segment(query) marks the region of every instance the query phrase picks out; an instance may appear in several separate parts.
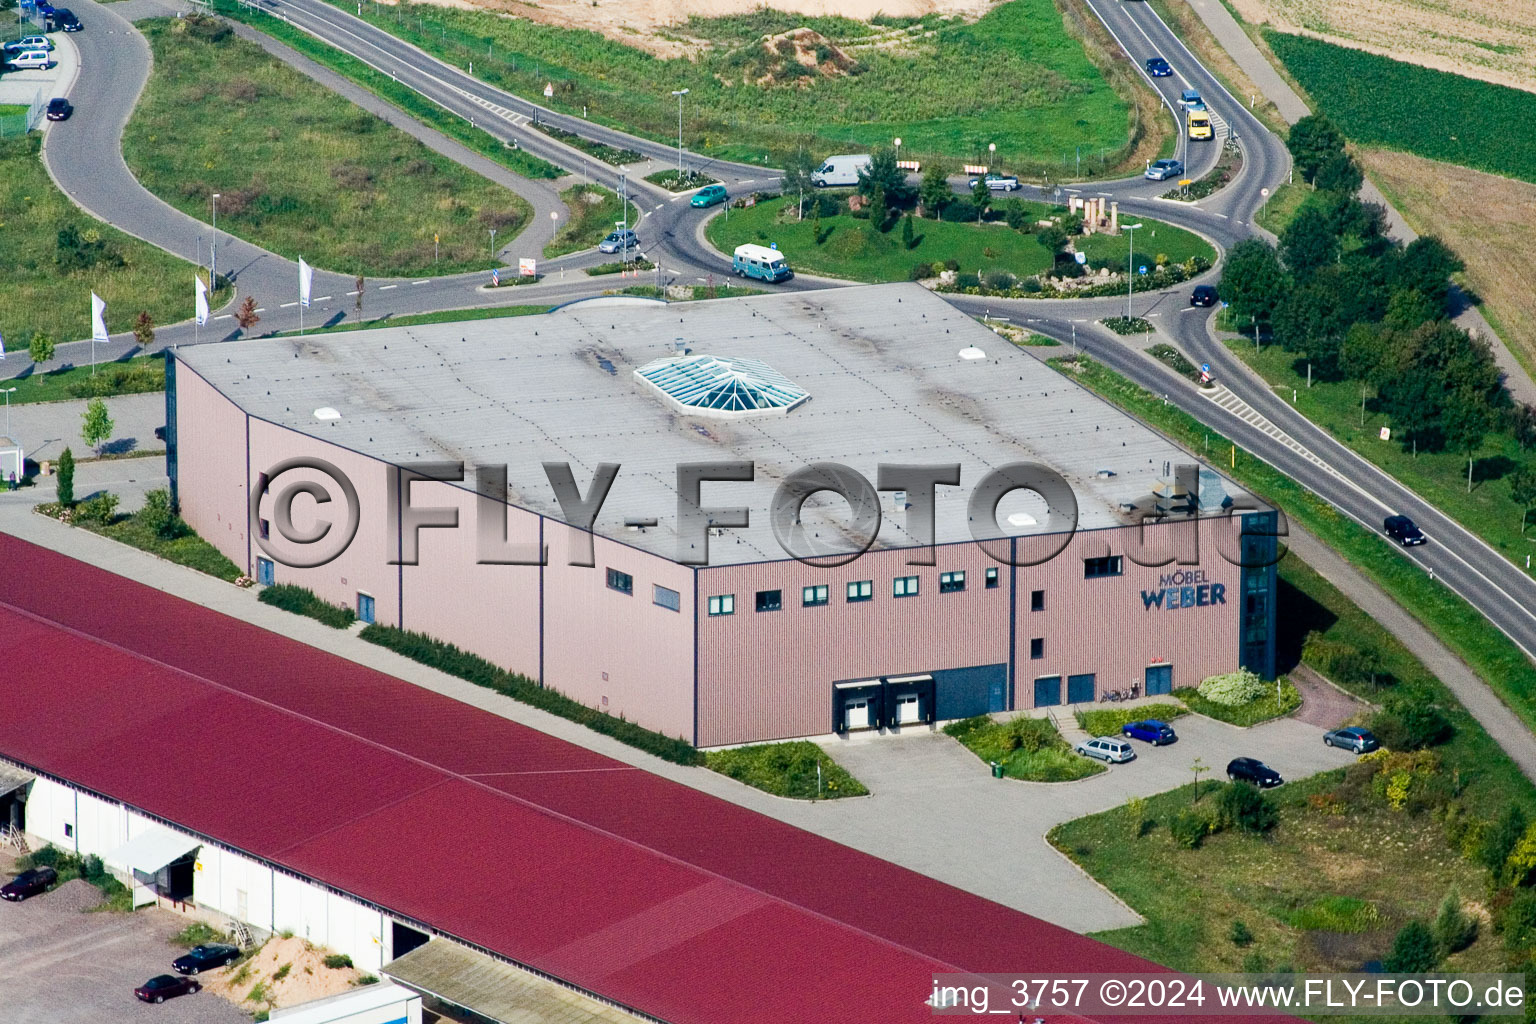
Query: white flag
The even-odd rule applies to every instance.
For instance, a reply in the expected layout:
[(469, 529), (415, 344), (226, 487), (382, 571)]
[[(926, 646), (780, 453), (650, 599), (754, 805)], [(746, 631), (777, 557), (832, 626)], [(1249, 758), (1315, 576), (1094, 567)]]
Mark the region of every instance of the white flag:
[(91, 296), (93, 341), (105, 342), (109, 340), (108, 332), (104, 322), (103, 315), (107, 304), (92, 291)]
[(6, 355), (3, 340), (3, 336), (0, 336), (0, 361), (4, 360)]
[(298, 262), (299, 274), (299, 286), (300, 302), (303, 308), (309, 308), (311, 303), (311, 290), (313, 270), (301, 257)]
[(197, 326), (205, 325), (209, 318), (209, 308), (207, 298), (207, 288), (201, 278), (195, 276), (196, 292), (196, 311), (195, 316)]

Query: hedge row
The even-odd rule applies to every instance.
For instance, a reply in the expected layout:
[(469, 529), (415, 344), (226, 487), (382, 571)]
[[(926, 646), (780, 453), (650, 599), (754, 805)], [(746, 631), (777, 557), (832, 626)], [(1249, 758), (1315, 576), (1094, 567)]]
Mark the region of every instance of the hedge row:
[(361, 637), (413, 660), (465, 680), (494, 690), (521, 702), (578, 723), (633, 747), (675, 763), (692, 766), (704, 764), (704, 755), (684, 739), (670, 737), (590, 707), (519, 674), (510, 672), (479, 656), (424, 634), (371, 623), (362, 630)]
[(345, 629), (351, 626), (356, 617), (352, 609), (346, 606), (329, 603), (307, 588), (291, 584), (274, 584), (263, 589), (257, 597), (262, 602), (293, 613), (307, 616), (334, 628)]

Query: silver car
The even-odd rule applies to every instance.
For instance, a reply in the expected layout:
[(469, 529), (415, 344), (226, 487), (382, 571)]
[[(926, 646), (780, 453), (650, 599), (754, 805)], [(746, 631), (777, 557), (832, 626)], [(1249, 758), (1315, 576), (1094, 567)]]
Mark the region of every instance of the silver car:
[(1112, 737), (1098, 737), (1076, 745), (1075, 751), (1083, 755), (1100, 759), (1110, 763), (1124, 763), (1135, 759), (1137, 755), (1128, 741)]
[(606, 254), (617, 253), (627, 249), (638, 248), (640, 244), (637, 235), (632, 229), (614, 230), (599, 245), (599, 251)]
[(1160, 159), (1151, 163), (1145, 172), (1144, 176), (1147, 180), (1160, 181), (1172, 178), (1176, 178), (1183, 174), (1184, 166), (1181, 161), (1174, 159)]

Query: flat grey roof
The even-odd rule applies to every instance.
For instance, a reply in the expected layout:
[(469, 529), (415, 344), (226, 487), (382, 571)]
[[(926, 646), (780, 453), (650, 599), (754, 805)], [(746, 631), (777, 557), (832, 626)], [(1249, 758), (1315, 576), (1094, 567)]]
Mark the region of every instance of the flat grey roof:
[[(596, 526), (596, 532), (670, 558), (677, 558), (677, 463), (746, 460), (756, 463), (755, 482), (704, 484), (703, 505), (750, 507), (752, 524), (710, 542), (711, 565), (785, 559), (769, 524), (773, 491), (788, 473), (815, 462), (845, 463), (875, 483), (879, 463), (961, 463), (961, 486), (938, 488), (937, 541), (947, 543), (969, 540), (966, 501), (987, 470), (1016, 462), (1044, 462), (1063, 474), (1076, 493), (1082, 530), (1131, 523), (1123, 502), (1145, 507), (1166, 466), (1190, 459), (1178, 448), (918, 285), (893, 284), (671, 304), (622, 299), (590, 299), (540, 315), (186, 347), (176, 356), (254, 416), (396, 464), (436, 459), (508, 467), (512, 503), (557, 518), (562, 517), (541, 463), (567, 461), (584, 493), (599, 462), (622, 465)], [(761, 360), (811, 396), (788, 414), (729, 420), (683, 416), (633, 373), (637, 367), (684, 351)], [(1043, 503), (1022, 493), (1004, 501), (999, 514), (1009, 532), (1040, 532), (1047, 516)], [(877, 548), (914, 545), (891, 494), (884, 494)], [(822, 495), (806, 506), (806, 526), (835, 532), (847, 509), (841, 499)], [(1201, 504), (1213, 510), (1241, 490), (1209, 469), (1202, 471)], [(643, 530), (626, 529), (625, 519), (655, 517), (659, 524)], [(340, 418), (318, 420), (315, 410), (330, 407)], [(981, 349), (985, 358), (960, 358), (965, 348)]]

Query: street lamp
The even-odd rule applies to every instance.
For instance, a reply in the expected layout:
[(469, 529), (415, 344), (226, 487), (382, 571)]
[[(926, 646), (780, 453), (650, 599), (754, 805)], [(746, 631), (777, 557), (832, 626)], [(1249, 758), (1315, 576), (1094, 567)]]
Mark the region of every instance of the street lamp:
[(217, 235), (217, 201), (221, 193), (213, 193), (211, 197), (212, 203), (212, 227), (213, 231), (210, 254), (210, 283), (215, 291), (217, 288), (216, 257)]
[(899, 161), (899, 152), (902, 141), (900, 137), (896, 137), (893, 141), (896, 161)]
[(678, 174), (680, 185), (683, 172), (683, 99), (689, 92), (688, 87), (674, 91), (670, 94), (678, 98)]
[(9, 395), (18, 390), (15, 386), (3, 390), (6, 396), (5, 401), (6, 428), (5, 433), (6, 438), (10, 438)]
[(491, 249), (491, 255), (493, 259), (496, 257), (496, 249), (494, 243), (497, 229), (491, 228), (489, 230)]
[(1128, 235), (1129, 244), (1127, 274), (1127, 311), (1126, 316), (1129, 321), (1131, 317), (1131, 308), (1134, 277), (1134, 230), (1141, 228), (1144, 224), (1138, 223), (1122, 226)]
[(988, 171), (992, 171), (994, 168), (996, 146), (995, 143), (989, 143), (988, 148), (989, 152)]

